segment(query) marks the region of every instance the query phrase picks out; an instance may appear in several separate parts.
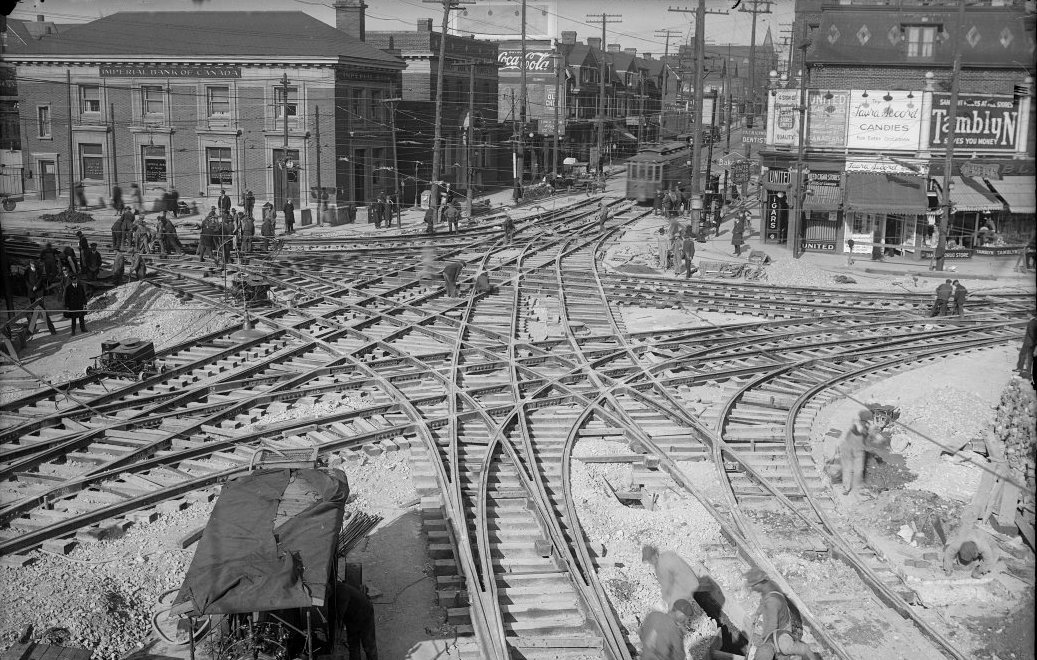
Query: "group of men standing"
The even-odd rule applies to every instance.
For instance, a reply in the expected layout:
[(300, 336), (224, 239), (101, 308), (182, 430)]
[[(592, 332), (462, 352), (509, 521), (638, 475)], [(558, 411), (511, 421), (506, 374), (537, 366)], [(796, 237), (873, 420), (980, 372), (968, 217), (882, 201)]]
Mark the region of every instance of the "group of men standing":
[(953, 313), (960, 317), (964, 317), (965, 303), (968, 292), (964, 285), (957, 280), (948, 279), (936, 288), (936, 296), (929, 315), (931, 317), (950, 315), (951, 311), (950, 305), (953, 299), (954, 308)]
[[(683, 270), (687, 279), (699, 269), (692, 264), (696, 253), (696, 242), (702, 241), (702, 237), (692, 222), (682, 227), (675, 215), (669, 215), (666, 226), (658, 229), (657, 243), (658, 251), (658, 267), (662, 270), (667, 270), (672, 267), (679, 276)], [(740, 256), (745, 242), (745, 234), (748, 228), (749, 215), (747, 211), (742, 211), (736, 217), (731, 229), (731, 241), (735, 256)]]

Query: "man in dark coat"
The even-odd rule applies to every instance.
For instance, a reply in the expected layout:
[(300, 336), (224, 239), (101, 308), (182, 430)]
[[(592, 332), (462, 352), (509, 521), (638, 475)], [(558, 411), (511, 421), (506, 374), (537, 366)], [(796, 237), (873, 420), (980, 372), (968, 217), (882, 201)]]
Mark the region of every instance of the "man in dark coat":
[(460, 212), (456, 205), (452, 203), (448, 203), (444, 211), (444, 218), (447, 224), (448, 232), (453, 233), (458, 230)]
[(378, 654), (375, 633), (374, 609), (371, 602), (364, 592), (344, 582), (337, 582), (335, 589), (335, 595), (339, 629), (345, 628), (350, 660), (361, 660), (361, 649), (368, 660), (378, 660)]
[(44, 273), (36, 261), (30, 261), (28, 266), (24, 272), (24, 276), (28, 298), (30, 302), (34, 302), (44, 296), (46, 291), (46, 278)]
[(244, 197), (244, 207), (247, 217), (254, 218), (254, 213), (255, 197), (251, 189), (246, 189)]
[(57, 250), (53, 247), (51, 243), (47, 243), (40, 253), (39, 257), (42, 264), (45, 277), (48, 282), (56, 281), (59, 273), (59, 256)]
[(948, 314), (948, 303), (951, 297), (953, 290), (952, 281), (948, 278), (944, 283), (939, 285), (936, 290), (936, 298), (929, 315), (931, 317), (942, 316)]
[(125, 258), (121, 250), (117, 250), (113, 258), (112, 271), (112, 280), (115, 285), (119, 285), (122, 283), (125, 273)]
[(122, 197), (122, 191), (120, 186), (116, 185), (112, 189), (112, 206), (116, 211), (121, 213), (124, 207), (124, 203)]
[(229, 216), (225, 216), (221, 224), (219, 231), (219, 245), (217, 250), (222, 260), (224, 266), (231, 261), (234, 233), (235, 235), (235, 221)]
[(74, 189), (77, 208), (87, 208), (87, 201), (85, 195), (85, 189), (81, 180), (75, 184)]
[(264, 239), (264, 248), (269, 250), (271, 243), (275, 236), (275, 230), (273, 214), (268, 212), (264, 209), (262, 225), (261, 226), (261, 234)]
[(112, 243), (113, 250), (117, 250), (121, 249), (123, 240), (123, 232), (122, 225), (123, 221), (121, 212), (116, 218), (111, 227)]
[(80, 261), (85, 267), (86, 255), (89, 250), (89, 244), (82, 231), (80, 230), (75, 233), (78, 238), (79, 257)]
[(385, 207), (384, 194), (381, 194), (372, 205), (372, 212), (375, 225), (376, 228), (381, 228), (381, 224), (385, 213)]
[(179, 211), (179, 193), (175, 187), (171, 187), (169, 192), (170, 198), (170, 206), (169, 210), (172, 214), (174, 218), (178, 217)]
[(198, 253), (200, 261), (204, 262), (207, 256), (214, 254), (216, 220), (214, 215), (210, 214), (203, 221), (201, 226)]
[(447, 296), (452, 297), (456, 297), (457, 293), (457, 281), (466, 263), (460, 260), (453, 260), (446, 263), (443, 270), (443, 276)]
[(97, 243), (93, 243), (88, 246), (86, 255), (84, 259), (83, 267), (84, 279), (91, 281), (96, 281), (102, 264), (102, 258), (97, 249)]
[(968, 292), (966, 288), (958, 280), (954, 280), (952, 283), (954, 287), (953, 296), (953, 300), (955, 308), (955, 313), (960, 317), (964, 317), (965, 311), (965, 303)]
[(436, 208), (430, 205), (428, 209), (426, 209), (424, 216), (424, 222), (426, 225), (426, 233), (431, 235), (435, 234), (435, 228)]
[(739, 214), (732, 227), (732, 235), (731, 242), (734, 248), (734, 253), (736, 256), (740, 256), (742, 247), (744, 243), (745, 221), (743, 214)]
[(252, 249), (253, 239), (256, 233), (255, 220), (252, 215), (246, 214), (241, 219), (241, 250), (249, 253)]
[(294, 211), (294, 205), (291, 199), (287, 198), (283, 207), (283, 211), (285, 218), (285, 234), (294, 234), (294, 224), (295, 220)]
[(221, 213), (225, 214), (230, 212), (231, 206), (231, 199), (227, 195), (225, 190), (221, 189), (221, 193), (218, 199), (217, 207)]
[(64, 294), (64, 306), (67, 314), (71, 321), (71, 334), (76, 335), (76, 323), (78, 318), (80, 327), (83, 332), (87, 331), (85, 324), (85, 308), (87, 297), (85, 287), (79, 282), (77, 274), (73, 273), (69, 284), (66, 288)]
[(699, 269), (692, 264), (695, 254), (695, 234), (689, 226), (685, 231), (682, 246), (682, 253), (686, 274), (686, 279), (690, 278), (692, 274)]
[(80, 272), (80, 264), (74, 248), (70, 246), (66, 246), (63, 250), (59, 258), (62, 264), (68, 267), (71, 272), (76, 273)]

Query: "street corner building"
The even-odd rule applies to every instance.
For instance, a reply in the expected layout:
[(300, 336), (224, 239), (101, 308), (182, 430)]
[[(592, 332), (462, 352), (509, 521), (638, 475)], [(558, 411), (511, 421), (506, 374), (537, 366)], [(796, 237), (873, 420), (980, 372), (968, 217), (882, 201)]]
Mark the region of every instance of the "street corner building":
[(110, 198), (116, 185), (128, 202), (136, 182), (146, 211), (174, 187), (181, 199), (208, 208), (224, 190), (238, 205), (249, 188), (260, 205), (269, 200), (278, 210), (290, 198), (297, 209), (316, 203), (323, 188), (331, 204), (344, 205), (371, 198), (381, 176), (391, 177), (392, 135), (384, 101), (398, 91), (404, 61), (364, 42), (364, 4), (358, 0), (336, 1), (336, 27), (295, 11), (120, 12), (91, 22), (21, 40), (8, 40), (4, 59), (16, 68), (25, 199), (68, 199), (70, 188), (82, 183), (89, 206)]

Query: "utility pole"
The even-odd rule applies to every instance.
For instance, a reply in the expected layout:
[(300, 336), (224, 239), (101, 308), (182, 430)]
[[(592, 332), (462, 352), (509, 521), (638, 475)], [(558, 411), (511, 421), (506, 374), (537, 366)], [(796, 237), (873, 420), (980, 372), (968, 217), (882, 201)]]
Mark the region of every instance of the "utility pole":
[(527, 87), (526, 64), (526, 18), (527, 4), (526, 0), (521, 0), (520, 73), (520, 86), (519, 101), (520, 127), (518, 153), (518, 172), (520, 189), (524, 184), (525, 152), (525, 141), (527, 110)]
[(109, 114), (109, 129), (111, 133), (111, 174), (113, 186), (118, 186), (118, 171), (117, 166), (116, 143), (114, 112), (114, 103), (110, 103)]
[(806, 50), (811, 43), (804, 36), (799, 47), (803, 49), (803, 69), (800, 73), (799, 80), (799, 102), (796, 109), (798, 113), (798, 128), (796, 170), (791, 176), (795, 177), (792, 183), (793, 203), (788, 222), (787, 233), (787, 246), (791, 251), (794, 258), (802, 257), (802, 247), (799, 238), (801, 219), (805, 194), (803, 177), (804, 137), (807, 109), (807, 90), (809, 71), (806, 61)]
[[(751, 128), (754, 124), (757, 113), (756, 86), (756, 73), (757, 69), (756, 54), (756, 42), (757, 20), (759, 14), (767, 14), (772, 13), (770, 9), (770, 2), (766, 0), (752, 0), (751, 10), (747, 5), (740, 7), (739, 12), (752, 13), (751, 33), (749, 63), (750, 68), (749, 99), (749, 110), (747, 120), (747, 127)], [(745, 146), (747, 158), (751, 158), (752, 144), (748, 142)], [(760, 5), (764, 5), (764, 9), (760, 10)]]
[[(402, 197), (399, 178), (399, 166), (397, 150), (397, 142), (395, 122), (395, 111), (396, 103), (402, 98), (395, 96), (382, 101), (389, 104), (390, 118), (390, 128), (392, 135), (393, 165), (395, 201), (394, 205), (396, 209), (398, 226), (402, 228), (402, 216), (401, 218)], [(415, 177), (415, 185), (417, 191), (417, 182)]]
[[(731, 44), (728, 42), (728, 55), (724, 67), (724, 89), (726, 97), (726, 123), (725, 156), (731, 153), (732, 110), (732, 96), (730, 86), (730, 77), (728, 67), (731, 60)], [(728, 192), (728, 172), (731, 166), (729, 164), (724, 170), (723, 188), (721, 191), (721, 199), (726, 201)]]
[(607, 24), (621, 22), (622, 14), (609, 14), (602, 12), (599, 19), (598, 14), (587, 14), (588, 22), (601, 22), (601, 46), (600, 51), (601, 55), (599, 76), (600, 80), (598, 110), (597, 143), (598, 161), (598, 168), (599, 174), (604, 175), (603, 169), (604, 159), (603, 153), (604, 141), (605, 99), (605, 83), (607, 68), (605, 59), (606, 29)]
[(559, 98), (561, 77), (563, 74), (562, 58), (561, 54), (562, 44), (556, 39), (555, 44), (556, 51), (553, 57), (556, 71), (555, 82), (554, 109), (554, 125), (553, 146), (552, 169), (554, 176), (558, 176), (559, 144), (560, 123), (559, 108), (560, 102)]
[(452, 9), (457, 9), (464, 4), (474, 4), (474, 0), (422, 0), (426, 3), (442, 4), (443, 10), (442, 14), (440, 48), (437, 69), (436, 98), (433, 149), (432, 172), (430, 186), (430, 207), (439, 208), (439, 182), (442, 164), (442, 139), (443, 81), (446, 62), (446, 48), (449, 13)]
[[(702, 189), (699, 170), (700, 166), (702, 146), (702, 114), (704, 94), (703, 83), (703, 72), (705, 36), (705, 14), (714, 14), (727, 15), (727, 11), (707, 11), (705, 7), (705, 0), (699, 0), (697, 8), (693, 10), (686, 8), (668, 8), (670, 12), (695, 13), (695, 63), (694, 86), (694, 110), (695, 114), (691, 176), (691, 191), (693, 209), (696, 199), (701, 210), (701, 195)], [(693, 218), (693, 227), (695, 221), (702, 218)]]
[(75, 195), (74, 166), (75, 160), (73, 152), (73, 140), (72, 136), (73, 114), (70, 70), (66, 69), (66, 76), (67, 98), (68, 122), (68, 150), (69, 156), (68, 160), (69, 182), (69, 211), (75, 211)]
[(659, 141), (662, 142), (663, 138), (665, 109), (668, 93), (668, 79), (669, 67), (667, 62), (669, 50), (670, 36), (682, 34), (682, 31), (676, 30), (665, 29), (655, 31), (656, 36), (665, 36), (665, 46), (662, 71), (663, 75), (659, 122)]
[(517, 203), (521, 197), (521, 174), (518, 169), (518, 143), (519, 137), (517, 133), (518, 129), (517, 124), (517, 118), (515, 106), (515, 90), (511, 87), (510, 94), (510, 113), (512, 125), (513, 175), (513, 199)]
[(466, 135), (466, 169), (466, 209), (470, 219), (473, 200), (473, 179), (474, 170), (472, 163), (474, 124), (475, 95), (474, 91), (475, 79), (475, 68), (476, 64), (473, 60), (469, 65), (469, 93), (468, 116)]
[(324, 212), (322, 201), (323, 192), (321, 180), (321, 149), (319, 119), (319, 106), (315, 106), (314, 113), (314, 131), (316, 147), (316, 172), (317, 194), (317, 225), (322, 227), (323, 213)]
[(966, 0), (958, 0), (958, 22), (956, 28), (956, 35), (951, 38), (954, 46), (954, 55), (951, 78), (951, 87), (949, 103), (947, 138), (945, 142), (945, 152), (942, 203), (942, 209), (939, 234), (936, 253), (941, 256), (936, 260), (935, 267), (937, 271), (943, 271), (944, 267), (946, 244), (946, 239), (949, 227), (951, 208), (951, 201), (950, 192), (954, 150), (956, 139), (956, 129), (957, 109), (959, 93), (959, 79), (962, 61), (962, 42), (964, 38), (964, 25)]
[[(282, 183), (283, 181), (282, 194), (283, 198), (290, 199), (288, 187), (288, 166), (289, 162), (288, 153), (289, 138), (288, 115), (289, 80), (286, 73), (284, 73), (281, 80), (283, 92), (283, 105), (284, 127), (283, 138), (282, 169)], [(284, 202), (282, 200), (282, 207)]]

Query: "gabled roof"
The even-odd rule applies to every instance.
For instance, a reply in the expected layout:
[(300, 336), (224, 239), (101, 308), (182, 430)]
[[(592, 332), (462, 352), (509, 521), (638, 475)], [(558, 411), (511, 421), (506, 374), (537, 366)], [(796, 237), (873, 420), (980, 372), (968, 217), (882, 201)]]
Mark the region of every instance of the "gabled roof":
[(250, 58), (265, 61), (288, 58), (292, 60), (325, 59), (359, 60), (395, 68), (403, 68), (404, 62), (302, 12), (294, 11), (176, 11), (172, 12), (119, 12), (91, 22), (71, 27), (56, 36), (32, 41), (11, 55), (17, 57), (33, 55), (70, 58), (81, 57), (123, 59), (135, 57), (153, 59), (162, 57), (172, 60), (204, 57), (233, 59)]
[(58, 24), (51, 21), (32, 21), (8, 18), (6, 22), (6, 41), (4, 49), (5, 53), (14, 53), (23, 52), (32, 42), (47, 38), (54, 37), (74, 26), (67, 24)]

